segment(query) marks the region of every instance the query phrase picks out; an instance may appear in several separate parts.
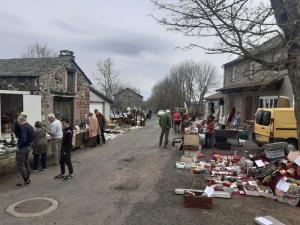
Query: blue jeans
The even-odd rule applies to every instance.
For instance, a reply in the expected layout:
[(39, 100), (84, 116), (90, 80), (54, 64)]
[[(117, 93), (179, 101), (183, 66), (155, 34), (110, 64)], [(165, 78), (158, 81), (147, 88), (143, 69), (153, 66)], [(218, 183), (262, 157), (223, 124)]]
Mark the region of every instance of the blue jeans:
[(44, 154), (34, 154), (34, 161), (33, 170), (38, 170), (38, 167), (40, 158), (41, 158), (42, 168), (45, 169), (47, 168), (47, 153), (42, 153)]

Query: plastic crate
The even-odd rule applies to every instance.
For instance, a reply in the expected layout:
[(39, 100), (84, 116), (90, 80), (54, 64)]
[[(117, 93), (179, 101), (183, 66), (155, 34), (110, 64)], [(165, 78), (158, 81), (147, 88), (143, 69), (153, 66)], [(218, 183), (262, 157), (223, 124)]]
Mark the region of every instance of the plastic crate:
[(273, 150), (271, 151), (265, 150), (266, 157), (269, 159), (276, 159), (285, 157), (285, 153), (283, 149), (281, 150)]

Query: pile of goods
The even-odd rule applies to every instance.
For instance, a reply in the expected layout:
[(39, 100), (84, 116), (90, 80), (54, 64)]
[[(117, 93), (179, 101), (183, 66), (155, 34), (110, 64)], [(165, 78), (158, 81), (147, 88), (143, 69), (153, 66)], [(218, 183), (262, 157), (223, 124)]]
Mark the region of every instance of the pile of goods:
[[(299, 205), (300, 195), (300, 151), (292, 151), (286, 154), (287, 146), (285, 143), (270, 144), (265, 146), (263, 154), (257, 155), (250, 155), (246, 150), (244, 156), (236, 154), (225, 154), (216, 152), (212, 154), (208, 160), (204, 160), (204, 155), (199, 151), (195, 151), (186, 150), (180, 161), (176, 162), (177, 169), (188, 169), (194, 174), (195, 180), (201, 178), (204, 186), (202, 189), (193, 185), (191, 189), (176, 189), (175, 193), (180, 194), (184, 194), (186, 200), (187, 195), (189, 199), (194, 196), (190, 193), (195, 193), (195, 197), (199, 202), (206, 201), (202, 199), (197, 195), (207, 198), (232, 198), (236, 196), (249, 196), (269, 198), (293, 206)], [(210, 195), (206, 194), (208, 187), (210, 191)]]

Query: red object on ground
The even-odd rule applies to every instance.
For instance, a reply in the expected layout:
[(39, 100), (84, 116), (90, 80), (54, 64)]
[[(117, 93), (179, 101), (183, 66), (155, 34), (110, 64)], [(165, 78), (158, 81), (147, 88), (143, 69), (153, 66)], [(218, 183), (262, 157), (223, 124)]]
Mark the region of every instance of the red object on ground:
[(299, 176), (300, 178), (300, 167), (298, 166), (296, 170), (297, 172), (297, 176)]
[(201, 158), (205, 156), (203, 153), (199, 153), (198, 156), (198, 158)]

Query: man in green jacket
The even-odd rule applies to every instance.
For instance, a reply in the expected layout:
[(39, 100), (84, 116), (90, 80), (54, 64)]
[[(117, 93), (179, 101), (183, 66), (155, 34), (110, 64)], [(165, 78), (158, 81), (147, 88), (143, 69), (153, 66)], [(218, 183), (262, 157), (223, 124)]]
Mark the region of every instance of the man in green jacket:
[(170, 114), (170, 110), (166, 110), (166, 113), (160, 117), (159, 122), (160, 128), (161, 126), (161, 131), (159, 143), (159, 147), (161, 147), (163, 139), (163, 136), (165, 136), (164, 147), (166, 149), (169, 142), (168, 140), (170, 128), (172, 127), (171, 117)]

